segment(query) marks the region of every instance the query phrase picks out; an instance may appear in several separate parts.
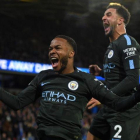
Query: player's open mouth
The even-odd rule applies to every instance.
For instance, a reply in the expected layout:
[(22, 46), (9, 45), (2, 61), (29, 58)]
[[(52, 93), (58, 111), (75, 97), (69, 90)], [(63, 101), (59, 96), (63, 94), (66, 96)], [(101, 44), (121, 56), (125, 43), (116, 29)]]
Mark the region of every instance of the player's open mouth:
[(106, 23), (103, 24), (105, 32), (108, 32), (110, 28), (110, 25)]
[(58, 66), (58, 62), (59, 62), (58, 58), (52, 57), (51, 59), (52, 67), (54, 68)]

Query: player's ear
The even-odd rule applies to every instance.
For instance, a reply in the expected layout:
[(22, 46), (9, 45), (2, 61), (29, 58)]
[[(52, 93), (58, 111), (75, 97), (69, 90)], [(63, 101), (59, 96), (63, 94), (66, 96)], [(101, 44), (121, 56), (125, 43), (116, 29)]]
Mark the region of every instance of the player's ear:
[(118, 20), (118, 25), (122, 25), (120, 24), (124, 23), (124, 18), (122, 17), (121, 16)]
[(69, 58), (73, 58), (75, 54), (74, 50), (71, 50), (69, 53)]

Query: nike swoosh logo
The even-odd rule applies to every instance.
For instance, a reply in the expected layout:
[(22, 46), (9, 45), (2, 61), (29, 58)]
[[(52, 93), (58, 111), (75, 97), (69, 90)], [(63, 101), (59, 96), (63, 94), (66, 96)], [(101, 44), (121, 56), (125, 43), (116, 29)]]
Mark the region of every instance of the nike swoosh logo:
[(51, 82), (44, 82), (46, 83), (41, 83), (41, 86), (43, 86), (50, 83)]

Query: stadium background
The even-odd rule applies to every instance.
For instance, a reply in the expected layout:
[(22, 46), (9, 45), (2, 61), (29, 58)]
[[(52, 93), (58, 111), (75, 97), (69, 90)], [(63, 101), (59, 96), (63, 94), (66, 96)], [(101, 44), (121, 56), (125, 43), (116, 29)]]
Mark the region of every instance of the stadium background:
[[(104, 13), (106, 6), (111, 2), (120, 2), (130, 10), (132, 16), (129, 24), (127, 27), (127, 33), (133, 36), (140, 44), (140, 17), (139, 19), (140, 11), (140, 0), (0, 0), (0, 59), (6, 59), (49, 64), (48, 55), (48, 47), (52, 39), (57, 35), (62, 34), (67, 35), (75, 39), (77, 43), (78, 47), (78, 52), (75, 59), (75, 66), (80, 67), (87, 68), (91, 64), (97, 64), (102, 68), (103, 57), (107, 46), (109, 42), (107, 38), (104, 36), (104, 32), (101, 19)], [(37, 127), (35, 120), (39, 105), (39, 101), (36, 102), (21, 110), (15, 112), (5, 105), (0, 102), (0, 140), (36, 140), (36, 134), (35, 130)], [(4, 71), (0, 70), (0, 85), (6, 89), (14, 94), (16, 94), (26, 87), (28, 83), (32, 80), (35, 74), (19, 73), (18, 72), (14, 73), (9, 71)], [(82, 128), (83, 140), (85, 140), (87, 131), (92, 120), (92, 116), (96, 115), (98, 108), (94, 108), (93, 110), (86, 110), (82, 122)], [(137, 140), (140, 140), (139, 135)]]

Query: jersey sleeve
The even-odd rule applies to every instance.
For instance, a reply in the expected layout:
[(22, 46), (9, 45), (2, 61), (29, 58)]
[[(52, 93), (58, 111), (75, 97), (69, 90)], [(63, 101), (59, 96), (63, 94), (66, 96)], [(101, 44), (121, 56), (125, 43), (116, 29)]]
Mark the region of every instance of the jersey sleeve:
[(38, 75), (37, 75), (26, 88), (19, 93), (20, 94), (14, 95), (6, 91), (2, 88), (0, 88), (0, 100), (6, 104), (8, 106), (15, 110), (21, 109), (22, 108), (33, 102), (38, 96), (37, 92), (38, 86)]
[(139, 51), (140, 47), (138, 43), (133, 39), (128, 36), (129, 35), (124, 35), (124, 38), (121, 40), (119, 42), (118, 46), (117, 46), (119, 50), (119, 54), (122, 64), (124, 70), (126, 74), (126, 77), (117, 85), (111, 89), (112, 91), (118, 95), (126, 95), (132, 93), (132, 91), (134, 88), (138, 86), (139, 82), (139, 70), (140, 66), (139, 61)]
[(119, 55), (123, 63), (123, 67), (125, 71), (134, 69), (138, 69), (140, 68), (139, 59), (140, 51), (140, 47), (138, 43), (133, 39), (128, 36), (129, 35), (124, 35), (124, 39), (120, 40), (118, 46), (117, 46), (119, 50)]
[(136, 103), (134, 95), (129, 96), (125, 97), (120, 97), (105, 87), (103, 83), (100, 81), (96, 79), (92, 78), (88, 79), (88, 81), (87, 85), (89, 85), (90, 92), (92, 97), (98, 100), (103, 104), (106, 105), (111, 108), (117, 111), (124, 111), (134, 106)]
[(133, 91), (134, 93), (134, 88), (138, 86), (139, 84), (139, 70), (137, 69), (133, 69), (135, 70), (127, 70), (126, 73), (127, 76), (117, 85), (111, 89), (113, 92), (120, 96), (130, 95)]

